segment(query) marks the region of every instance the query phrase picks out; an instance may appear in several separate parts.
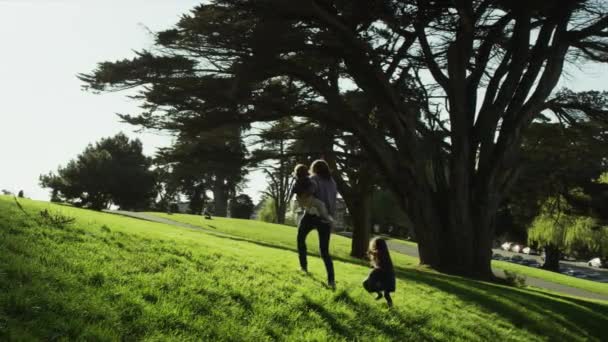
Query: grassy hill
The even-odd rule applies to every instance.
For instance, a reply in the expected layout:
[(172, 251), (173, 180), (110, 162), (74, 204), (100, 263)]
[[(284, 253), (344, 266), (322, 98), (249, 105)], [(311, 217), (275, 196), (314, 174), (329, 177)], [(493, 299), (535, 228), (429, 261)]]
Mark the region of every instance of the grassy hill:
[[(395, 256), (398, 267), (397, 291), (394, 296), (395, 308), (391, 311), (362, 289), (360, 284), (369, 269), (348, 256), (346, 242), (332, 236), (338, 289), (333, 292), (323, 286), (325, 276), (322, 262), (314, 256), (309, 262), (310, 276), (298, 272), (297, 257), (289, 241), (260, 241), (269, 228), (263, 224), (246, 235), (228, 237), (47, 203), (25, 200), (21, 201), (29, 217), (20, 211), (12, 198), (0, 196), (0, 340), (82, 340), (103, 341), (143, 339), (148, 340), (212, 340), (255, 341), (278, 340), (318, 341), (322, 340), (403, 341), (439, 340), (443, 341), (508, 340), (541, 341), (545, 340), (598, 341), (605, 337), (605, 328), (608, 324), (608, 304), (463, 279), (439, 274), (414, 266), (410, 257)], [(63, 224), (51, 218), (74, 217), (76, 222)], [(233, 221), (232, 226), (239, 228), (241, 221)], [(317, 248), (311, 238), (310, 249)], [(46, 209), (47, 219), (39, 214)]]
[[(249, 220), (239, 220), (220, 218), (215, 218), (211, 220), (203, 220), (201, 216), (193, 215), (156, 213), (152, 212), (148, 214), (167, 219), (245, 238), (251, 240), (278, 245), (297, 251), (295, 238), (296, 230), (292, 227)], [(608, 284), (577, 278), (553, 272), (502, 261), (493, 260), (492, 264), (494, 268), (515, 272), (525, 276), (533, 277), (568, 286), (579, 288), (588, 291), (608, 295)], [(349, 254), (351, 240), (342, 236), (334, 235), (332, 241), (334, 252), (338, 257), (350, 259)], [(403, 255), (397, 255), (393, 252), (392, 258), (398, 258), (397, 265), (418, 265), (418, 259)], [(391, 242), (413, 246), (417, 246), (413, 242), (395, 239)], [(318, 242), (309, 237), (308, 246), (316, 247)], [(314, 231), (311, 236), (315, 235)]]

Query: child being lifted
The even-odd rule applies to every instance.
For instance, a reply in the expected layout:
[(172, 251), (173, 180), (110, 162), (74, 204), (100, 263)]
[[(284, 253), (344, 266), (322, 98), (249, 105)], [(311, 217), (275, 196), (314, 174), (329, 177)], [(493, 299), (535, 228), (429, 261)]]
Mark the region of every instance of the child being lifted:
[(314, 196), (315, 188), (315, 184), (309, 177), (309, 170), (307, 166), (303, 164), (297, 164), (294, 170), (294, 174), (296, 179), (293, 189), (293, 192), (296, 196), (296, 200), (299, 206), (305, 210), (307, 214), (318, 216), (324, 221), (329, 223), (333, 231), (335, 227), (335, 223), (332, 217), (328, 213), (328, 211), (324, 202)]

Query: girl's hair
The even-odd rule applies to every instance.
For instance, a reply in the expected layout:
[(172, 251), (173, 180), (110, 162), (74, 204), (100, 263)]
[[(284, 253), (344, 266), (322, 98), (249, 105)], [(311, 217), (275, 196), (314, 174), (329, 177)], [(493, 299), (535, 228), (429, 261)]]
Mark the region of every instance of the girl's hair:
[(320, 160), (315, 160), (311, 165), (312, 173), (321, 177), (322, 178), (326, 179), (330, 179), (331, 177), (330, 170), (328, 165), (326, 161), (319, 159)]
[(385, 240), (381, 238), (375, 238), (370, 241), (368, 252), (371, 261), (375, 267), (385, 270), (389, 271), (393, 271), (393, 266), (391, 258), (389, 253), (387, 244)]
[(294, 169), (294, 175), (296, 178), (300, 178), (305, 177), (309, 175), (309, 171), (308, 166), (307, 166), (303, 164), (297, 164)]

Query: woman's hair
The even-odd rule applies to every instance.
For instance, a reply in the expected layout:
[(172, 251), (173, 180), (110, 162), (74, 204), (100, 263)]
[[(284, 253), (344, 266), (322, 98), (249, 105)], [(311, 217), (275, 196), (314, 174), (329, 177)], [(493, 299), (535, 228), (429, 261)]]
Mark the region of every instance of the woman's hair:
[(370, 241), (368, 250), (368, 254), (373, 265), (378, 268), (389, 271), (393, 271), (393, 266), (391, 258), (389, 253), (387, 244), (385, 240), (381, 238), (375, 238)]
[(326, 179), (330, 179), (331, 177), (330, 170), (328, 165), (326, 161), (319, 159), (320, 160), (315, 160), (311, 165), (312, 173), (321, 177), (322, 178)]
[(308, 166), (307, 166), (304, 164), (297, 164), (294, 169), (294, 171), (293, 173), (296, 178), (300, 178), (305, 177), (309, 175), (309, 171)]

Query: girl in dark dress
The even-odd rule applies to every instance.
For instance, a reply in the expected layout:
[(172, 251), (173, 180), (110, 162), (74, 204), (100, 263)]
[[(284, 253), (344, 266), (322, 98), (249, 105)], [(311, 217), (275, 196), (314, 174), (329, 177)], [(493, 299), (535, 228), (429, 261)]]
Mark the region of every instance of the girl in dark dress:
[(389, 292), (395, 292), (395, 275), (393, 266), (386, 241), (380, 238), (373, 238), (370, 242), (368, 253), (373, 269), (363, 283), (363, 287), (370, 293), (374, 292), (378, 293), (376, 299), (385, 298), (389, 307), (392, 307), (392, 299)]

